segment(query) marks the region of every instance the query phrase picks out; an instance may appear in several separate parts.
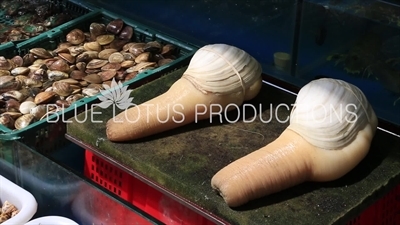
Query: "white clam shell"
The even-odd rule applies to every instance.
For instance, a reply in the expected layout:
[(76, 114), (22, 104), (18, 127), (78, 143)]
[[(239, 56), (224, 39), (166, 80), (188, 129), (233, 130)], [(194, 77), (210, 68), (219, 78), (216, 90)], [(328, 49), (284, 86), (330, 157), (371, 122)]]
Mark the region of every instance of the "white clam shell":
[(312, 81), (303, 87), (298, 93), (295, 104), (290, 115), (290, 124), (289, 128), (298, 133), (310, 143), (315, 146), (325, 149), (340, 149), (346, 146), (355, 139), (359, 131), (365, 128), (366, 125), (376, 121), (376, 114), (363, 93), (358, 87), (341, 80), (326, 78)]
[(29, 114), (32, 108), (36, 107), (36, 104), (32, 101), (26, 101), (22, 103), (21, 102), (19, 109), (19, 111), (23, 114)]
[(258, 61), (244, 51), (236, 47), (225, 44), (213, 44), (209, 45), (206, 45), (199, 49), (193, 56), (188, 67), (183, 76), (194, 84), (196, 88), (204, 93), (225, 94), (241, 92), (244, 99), (249, 99), (246, 95), (245, 90), (253, 84), (261, 79), (262, 68)]

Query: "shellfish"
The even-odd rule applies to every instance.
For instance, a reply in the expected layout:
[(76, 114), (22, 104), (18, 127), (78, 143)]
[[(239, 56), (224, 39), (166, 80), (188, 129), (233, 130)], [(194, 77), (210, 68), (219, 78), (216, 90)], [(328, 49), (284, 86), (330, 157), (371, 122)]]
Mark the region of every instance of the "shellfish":
[(231, 163), (216, 173), (211, 180), (211, 185), (223, 198), (229, 206), (236, 207), (258, 198), (277, 192), (307, 181), (321, 182), (334, 180), (343, 176), (351, 170), (367, 155), (378, 124), (378, 120), (372, 107), (365, 96), (359, 88), (342, 80), (324, 78), (312, 81), (303, 87), (298, 94), (290, 115), (290, 124), (277, 139), (265, 146)]
[[(193, 56), (187, 69), (179, 80), (174, 83), (167, 92), (143, 104), (130, 108), (111, 119), (107, 123), (106, 133), (109, 140), (114, 141), (124, 141), (133, 140), (175, 128), (192, 122), (196, 119), (194, 113), (198, 104), (203, 104), (206, 108), (211, 107), (210, 104), (219, 104), (222, 110), (232, 110), (227, 107), (231, 104), (241, 105), (245, 101), (254, 98), (259, 92), (262, 86), (261, 69), (261, 64), (254, 58), (243, 50), (233, 46), (224, 44), (213, 44), (204, 46), (197, 51)], [(168, 118), (166, 123), (162, 123), (158, 120), (154, 118), (147, 120), (145, 115), (155, 115), (155, 108), (149, 109), (144, 105), (150, 105), (157, 106), (158, 110), (157, 115), (163, 118)], [(179, 114), (171, 113), (173, 105), (181, 105), (183, 109)], [(125, 71), (128, 73), (135, 72), (135, 68), (130, 68)], [(205, 116), (197, 119), (206, 119), (210, 115), (203, 115)], [(179, 123), (173, 122), (182, 119)], [(116, 120), (123, 123), (115, 123)], [(134, 117), (136, 120), (129, 120)]]

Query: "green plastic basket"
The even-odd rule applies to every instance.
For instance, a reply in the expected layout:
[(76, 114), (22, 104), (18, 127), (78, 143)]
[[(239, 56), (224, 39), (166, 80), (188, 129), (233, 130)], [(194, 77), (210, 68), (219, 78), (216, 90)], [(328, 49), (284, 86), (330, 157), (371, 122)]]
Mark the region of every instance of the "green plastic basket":
[[(76, 18), (92, 11), (94, 9), (91, 7), (87, 7), (73, 1), (63, 0), (53, 0), (53, 2), (57, 1), (58, 6), (59, 5), (63, 12), (67, 12), (72, 18)], [(14, 24), (14, 20), (12, 18), (8, 18), (5, 11), (1, 9), (0, 10), (0, 27), (8, 28)], [(1, 51), (6, 48), (8, 48), (7, 43), (8, 45), (12, 43), (17, 44), (25, 41), (29, 39), (24, 39), (22, 40), (21, 40), (9, 42), (4, 43), (0, 45), (0, 51)], [(36, 37), (41, 35), (45, 32), (39, 33)]]
[[(176, 69), (188, 65), (194, 53), (198, 50), (197, 46), (179, 40), (154, 30), (144, 25), (131, 20), (111, 13), (104, 10), (95, 10), (49, 31), (46, 32), (39, 36), (30, 39), (15, 46), (19, 55), (25, 55), (31, 48), (38, 47), (49, 49), (55, 49), (58, 44), (65, 41), (66, 34), (73, 29), (78, 28), (88, 32), (89, 27), (92, 22), (98, 22), (107, 23), (115, 19), (120, 18), (127, 24), (134, 28), (137, 41), (147, 42), (156, 40), (163, 44), (169, 43), (174, 45), (178, 48), (179, 56), (172, 62), (157, 68), (145, 71), (140, 73), (134, 78), (123, 83), (124, 87), (134, 88), (155, 79)], [(92, 104), (100, 102), (97, 97), (99, 95), (91, 97), (86, 97), (76, 102), (68, 108), (60, 112), (54, 114), (45, 119), (36, 122), (20, 130), (11, 130), (4, 126), (0, 125), (0, 140), (17, 140), (17, 139), (40, 152), (50, 152), (63, 144), (64, 137), (66, 130), (66, 126), (65, 122), (70, 118), (90, 108)], [(54, 123), (51, 121), (58, 121)]]

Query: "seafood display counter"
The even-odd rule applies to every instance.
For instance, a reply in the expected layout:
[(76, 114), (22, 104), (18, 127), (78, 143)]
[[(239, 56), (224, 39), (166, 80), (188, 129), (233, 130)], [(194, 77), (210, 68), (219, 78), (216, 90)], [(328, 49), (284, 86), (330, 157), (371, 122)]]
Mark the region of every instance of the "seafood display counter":
[[(80, 224), (121, 224), (132, 221), (142, 224), (235, 224), (289, 224), (295, 221), (299, 224), (394, 224), (400, 220), (400, 139), (398, 134), (400, 119), (398, 115), (400, 78), (399, 74), (400, 6), (395, 1), (332, 1), (296, 0), (251, 2), (247, 1), (169, 1), (161, 6), (157, 1), (134, 3), (128, 1), (76, 0), (3, 0), (0, 7), (0, 174), (31, 193), (39, 204), (33, 219), (53, 215), (67, 217)], [(366, 98), (359, 102), (372, 125), (376, 114), (380, 121), (368, 153), (356, 167), (339, 179), (327, 182), (306, 182), (249, 202), (237, 207), (230, 206), (210, 184), (214, 175), (227, 165), (274, 141), (287, 128), (298, 90), (312, 80), (326, 77), (343, 80), (359, 88)], [(118, 143), (112, 141), (107, 121), (132, 105), (138, 105), (165, 93), (172, 85), (175, 96), (159, 99), (164, 105), (176, 100), (212, 102), (226, 89), (240, 87), (246, 103), (233, 109), (174, 129), (158, 130), (146, 125), (135, 130), (127, 121), (123, 126), (113, 123), (114, 139), (125, 139), (133, 133), (146, 136), (139, 140)], [(209, 77), (201, 79), (205, 86), (212, 86), (213, 91), (203, 90), (210, 98), (188, 95), (189, 83), (174, 85), (195, 60), (203, 62), (196, 67)], [(199, 47), (215, 43), (225, 43), (220, 53), (205, 49), (192, 60)], [(208, 54), (218, 55), (230, 65), (218, 72)], [(226, 54), (241, 63), (239, 71), (222, 55)], [(258, 89), (257, 80), (262, 88), (255, 98), (244, 97)], [(52, 155), (61, 149), (71, 155), (58, 158)], [(79, 163), (80, 167), (75, 169), (63, 165), (67, 161)], [(230, 85), (228, 81), (237, 74), (240, 82)], [(227, 102), (241, 99), (230, 92)], [(80, 152), (75, 152), (71, 142), (80, 147)], [(233, 46), (243, 49), (249, 56)], [(347, 167), (338, 163), (337, 168)], [(234, 73), (226, 72), (233, 68)], [(160, 6), (162, 10), (154, 12)]]
[[(115, 114), (112, 108), (104, 109), (98, 107), (70, 119), (71, 123), (67, 124), (66, 138), (86, 149), (85, 168), (85, 175), (94, 182), (108, 189), (137, 207), (145, 210), (162, 222), (169, 224), (188, 223), (193, 220), (203, 224), (288, 224), (294, 221), (298, 224), (344, 224), (350, 221), (357, 225), (362, 219), (361, 213), (376, 201), (394, 189), (400, 182), (400, 138), (379, 129), (375, 136), (369, 153), (360, 164), (346, 175), (336, 181), (321, 183), (308, 182), (234, 208), (228, 207), (224, 200), (213, 191), (210, 185), (211, 178), (218, 170), (232, 161), (245, 155), (273, 141), (287, 126), (287, 122), (280, 122), (289, 117), (290, 108), (278, 107), (282, 103), (292, 104), (296, 98), (294, 94), (264, 83), (258, 96), (246, 103), (255, 107), (240, 108), (227, 113), (225, 119), (204, 120), (136, 141), (120, 143), (114, 143), (107, 140), (105, 122)], [(164, 92), (182, 75), (186, 68), (182, 68), (144, 85), (132, 91), (130, 96), (134, 97), (133, 104), (139, 104)], [(389, 210), (388, 225), (398, 221), (398, 208), (389, 205), (385, 210)], [(252, 123), (246, 123), (241, 119), (233, 124), (229, 122), (242, 117), (249, 118), (256, 116)], [(80, 122), (91, 116), (96, 122)], [(395, 199), (394, 206), (398, 205), (398, 191), (396, 196), (390, 196)], [(279, 117), (266, 124), (265, 121), (273, 117)]]

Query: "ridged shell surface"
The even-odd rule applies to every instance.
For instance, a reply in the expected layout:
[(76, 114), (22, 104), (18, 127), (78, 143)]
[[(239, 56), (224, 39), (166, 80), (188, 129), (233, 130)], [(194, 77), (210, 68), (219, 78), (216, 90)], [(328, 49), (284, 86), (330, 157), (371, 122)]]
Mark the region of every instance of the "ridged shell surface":
[(199, 49), (193, 56), (189, 64), (188, 68), (184, 73), (183, 77), (189, 80), (201, 91), (205, 93), (224, 94), (229, 94), (239, 92), (244, 92), (243, 98), (246, 99), (244, 90), (251, 86), (255, 82), (260, 81), (262, 70), (261, 65), (253, 57), (243, 50), (236, 47), (225, 44), (212, 44), (210, 45), (206, 45)]
[(348, 145), (366, 125), (376, 121), (376, 116), (374, 111), (363, 93), (358, 87), (341, 80), (326, 78), (316, 80), (312, 81), (303, 87), (298, 93), (295, 104), (290, 115), (290, 124), (288, 128), (293, 130), (298, 133), (310, 143), (317, 147), (330, 150), (335, 149), (340, 149)]

